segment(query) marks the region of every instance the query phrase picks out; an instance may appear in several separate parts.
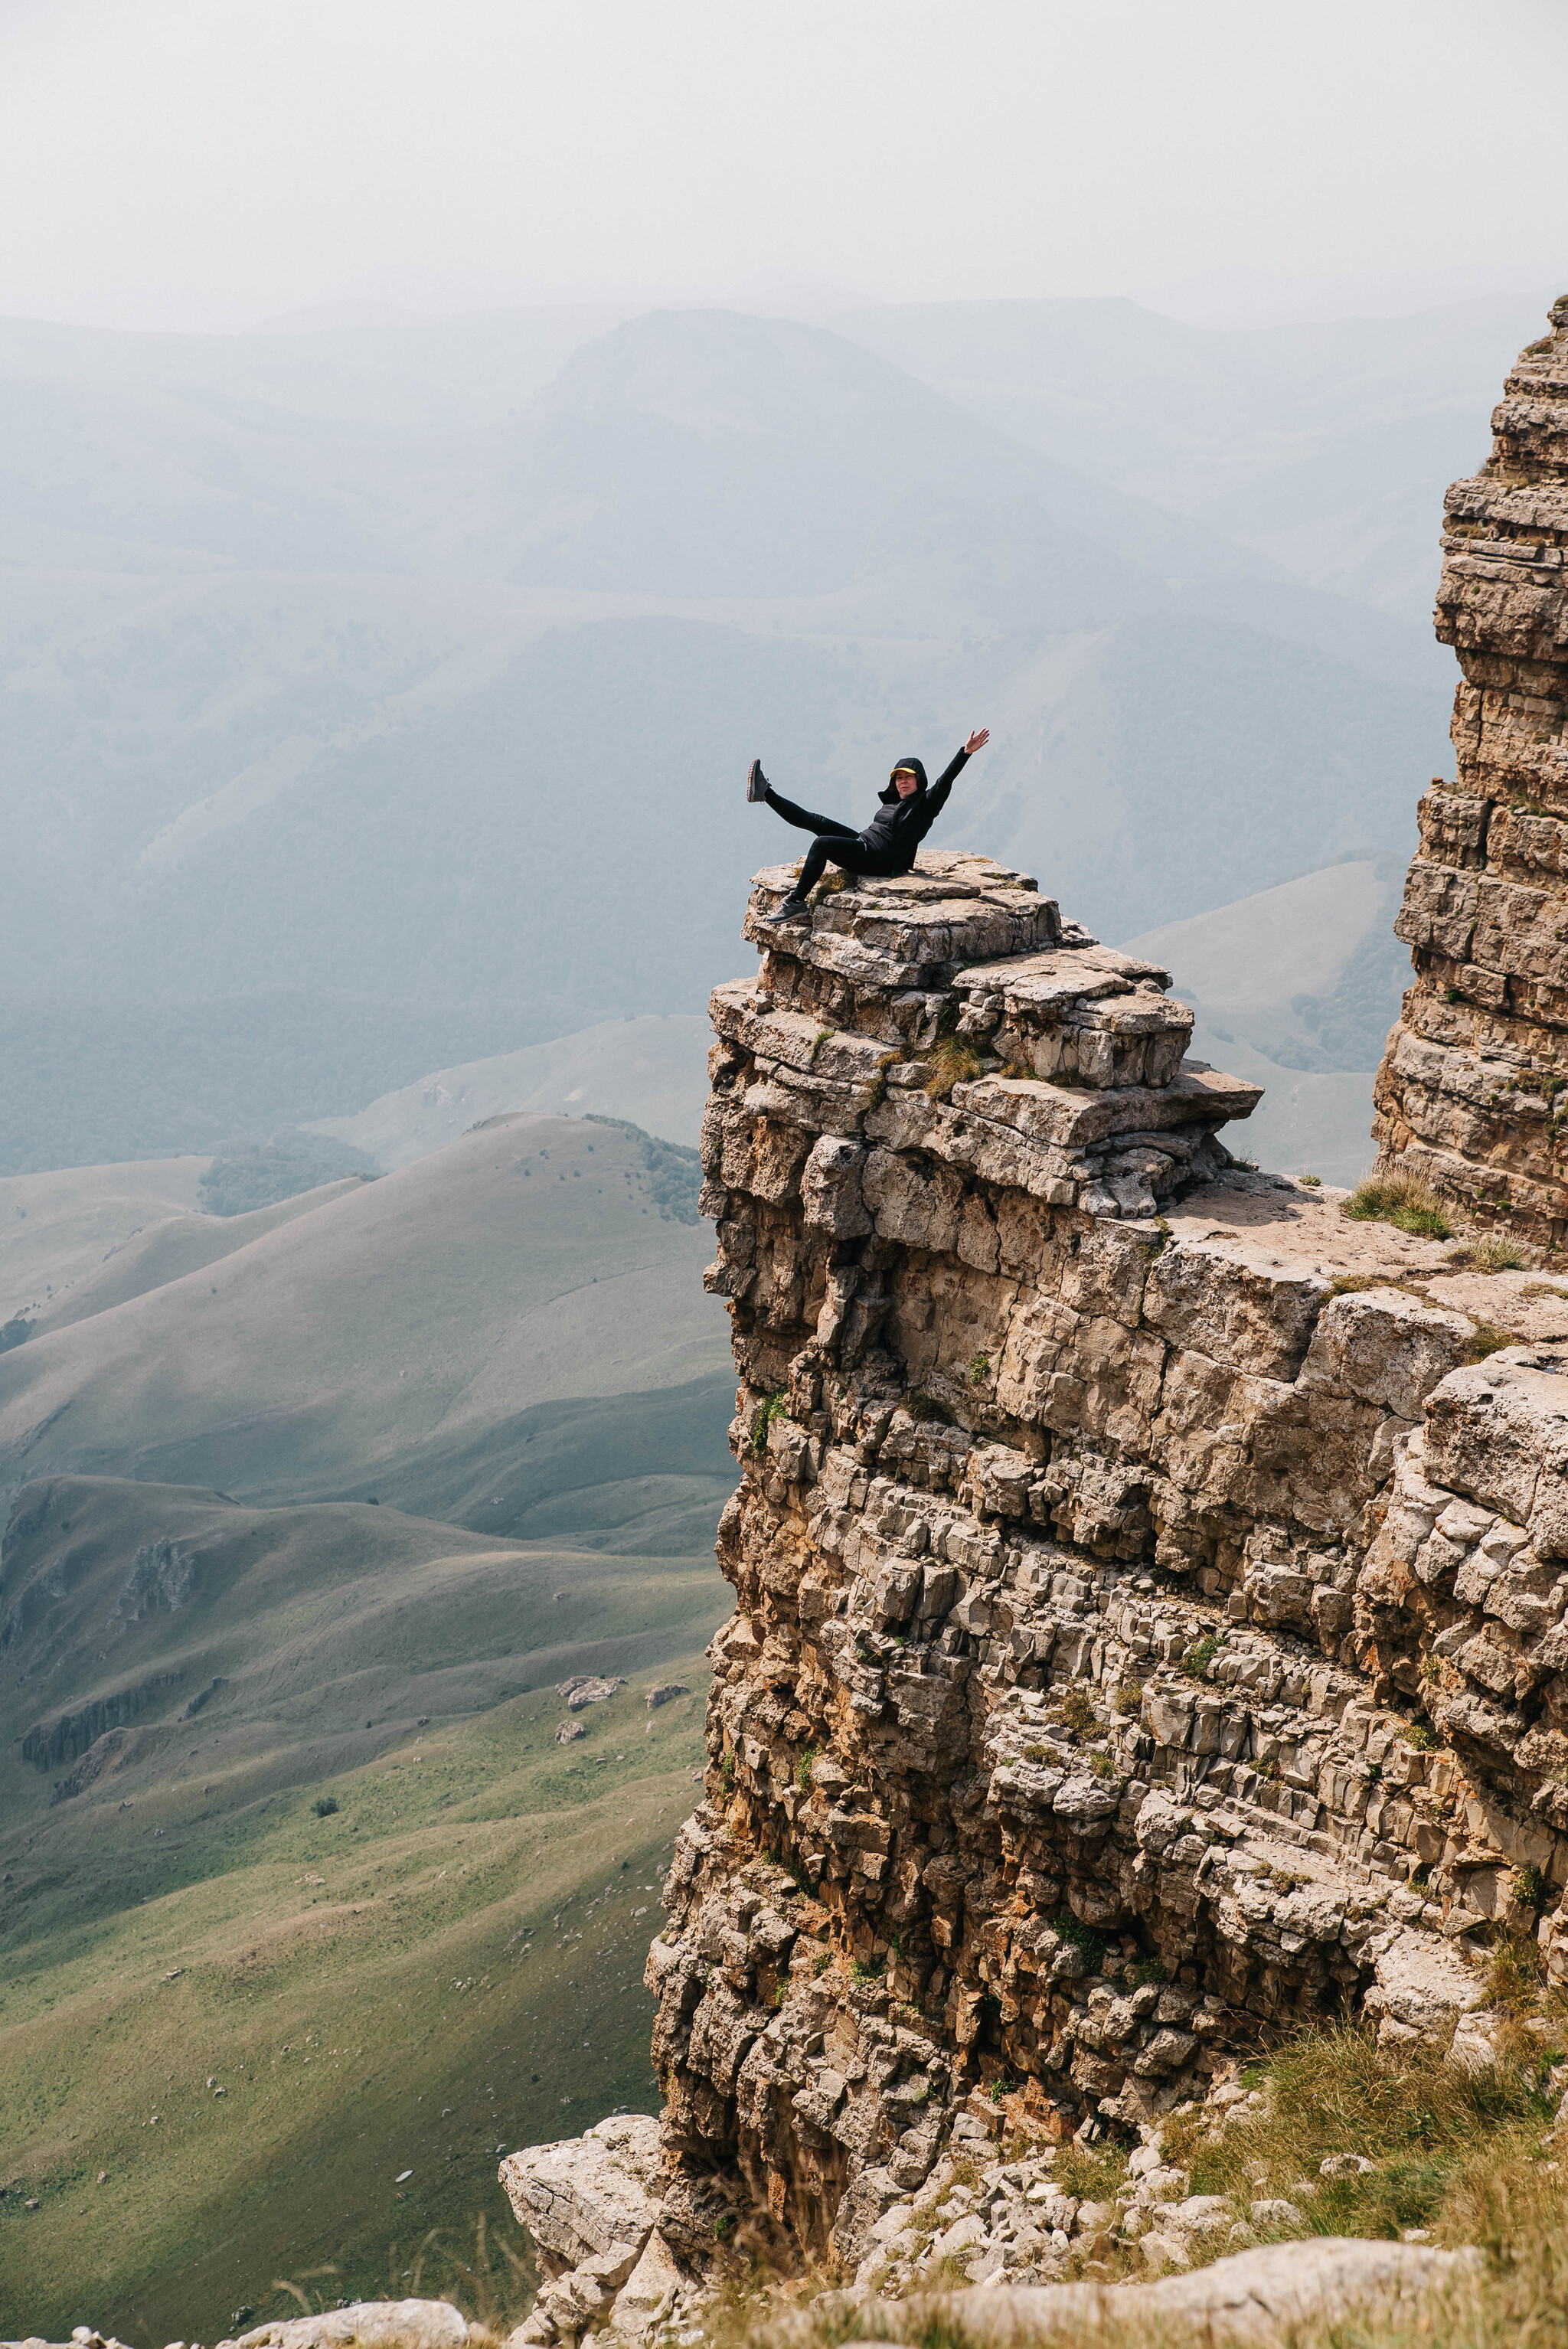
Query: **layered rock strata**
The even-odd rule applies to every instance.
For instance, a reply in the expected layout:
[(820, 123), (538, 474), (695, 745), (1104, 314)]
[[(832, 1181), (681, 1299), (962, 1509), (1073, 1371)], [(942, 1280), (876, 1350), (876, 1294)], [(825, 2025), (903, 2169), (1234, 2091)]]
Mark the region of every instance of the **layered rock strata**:
[[(657, 1994), (662, 2163), (639, 2261), (656, 2241), (666, 2314), (737, 2230), (916, 2282), (965, 2164), (983, 2160), (990, 2217), (945, 2254), (985, 2276), (1056, 2273), (1078, 2214), (1044, 2230), (1052, 2145), (1071, 2135), (1150, 2144), (1178, 2104), (1231, 2096), (1239, 2063), (1272, 2033), (1314, 2016), (1367, 2013), (1387, 2043), (1421, 2037), (1484, 2062), (1489, 2026), (1476, 1957), (1499, 1930), (1538, 1936), (1553, 1972), (1568, 1980), (1568, 1282), (1468, 1269), (1441, 1244), (1342, 1216), (1338, 1195), (1235, 1164), (1218, 1137), (1257, 1092), (1182, 1058), (1191, 1022), (1160, 971), (1095, 945), (1018, 873), (957, 855), (826, 898), (805, 930), (772, 920), (789, 873), (759, 875), (747, 920), (761, 970), (716, 991), (704, 1166), (740, 1384), (732, 1440), (742, 1472), (718, 1535), (737, 1612), (714, 1641), (706, 1799), (678, 1838), (647, 1977)], [(556, 2277), (531, 2338), (642, 2323), (602, 2262), (630, 2272), (632, 2235)]]
[[(1232, 1166), (1216, 1134), (1256, 1093), (1180, 1058), (1190, 1026), (1159, 972), (1095, 946), (1016, 873), (958, 856), (913, 877), (830, 896), (805, 933), (770, 920), (789, 873), (760, 875), (748, 919), (761, 973), (716, 991), (705, 1167), (740, 1383), (733, 1441), (744, 1472), (718, 1538), (738, 1612), (715, 1641), (707, 1798), (681, 1837), (650, 1968), (669, 2185), (660, 2223), (676, 2251), (695, 2259), (734, 2207), (814, 2250), (859, 2259), (881, 2212), (921, 2185), (960, 2123), (1136, 2137), (1274, 2025), (1346, 2009), (1374, 2013), (1385, 2036), (1475, 2034), (1481, 1992), (1464, 1942), (1500, 1921), (1542, 1936), (1568, 1970), (1556, 1901), (1568, 1865), (1561, 1740), (1568, 1531), (1548, 1425), (1568, 1307), (1553, 1284), (1460, 1275), (1436, 1244), (1343, 1219), (1334, 1198)], [(1475, 1308), (1537, 1319), (1543, 1344), (1511, 1350)]]
[(1415, 1170), (1475, 1219), (1506, 1225), (1556, 1250), (1568, 1239), (1568, 296), (1553, 306), (1548, 333), (1520, 355), (1493, 416), (1493, 453), (1479, 474), (1447, 492), (1437, 636), (1456, 649), (1461, 669), (1451, 729), (1459, 765), (1453, 782), (1437, 779), (1419, 806), (1420, 839), (1396, 930), (1410, 946), (1416, 975), (1376, 1081), (1376, 1133), (1384, 1166)]

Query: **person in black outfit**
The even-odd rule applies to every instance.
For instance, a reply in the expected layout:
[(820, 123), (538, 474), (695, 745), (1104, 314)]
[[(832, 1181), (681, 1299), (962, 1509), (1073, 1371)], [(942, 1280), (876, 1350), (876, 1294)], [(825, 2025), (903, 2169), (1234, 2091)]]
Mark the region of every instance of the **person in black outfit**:
[(988, 740), (988, 728), (973, 732), (935, 783), (930, 786), (919, 758), (901, 758), (880, 797), (881, 809), (867, 826), (859, 833), (837, 820), (805, 811), (773, 790), (757, 760), (752, 761), (748, 780), (748, 802), (764, 802), (790, 824), (815, 834), (795, 886), (772, 918), (789, 922), (808, 916), (808, 897), (830, 862), (849, 874), (888, 877), (910, 872), (919, 844), (939, 814), (962, 768)]

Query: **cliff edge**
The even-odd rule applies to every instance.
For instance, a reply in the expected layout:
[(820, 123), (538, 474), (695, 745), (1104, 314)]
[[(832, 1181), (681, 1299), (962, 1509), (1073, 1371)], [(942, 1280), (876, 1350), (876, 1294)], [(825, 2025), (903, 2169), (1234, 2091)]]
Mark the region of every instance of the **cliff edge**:
[[(738, 2226), (869, 2273), (892, 2242), (915, 2279), (938, 2251), (981, 2277), (1039, 2282), (1061, 2270), (1050, 2226), (922, 2247), (906, 2224), (911, 2197), (967, 2146), (1150, 2138), (1178, 2103), (1239, 2096), (1238, 2061), (1279, 2026), (1347, 2012), (1484, 2062), (1488, 2028), (1474, 1958), (1496, 1929), (1537, 1934), (1554, 1975), (1568, 1976), (1568, 1292), (1539, 1279), (1459, 1271), (1439, 1243), (1340, 1216), (1337, 1195), (1236, 1164), (1219, 1138), (1258, 1092), (1183, 1057), (1192, 1021), (1159, 969), (1098, 946), (1019, 873), (955, 854), (825, 898), (807, 929), (774, 923), (789, 869), (758, 875), (746, 923), (761, 970), (717, 989), (703, 1161), (739, 1382), (732, 1441), (742, 1472), (717, 1540), (737, 1611), (715, 1640), (706, 1798), (679, 1837), (647, 1976), (658, 1995), (661, 2176), (645, 2238), (665, 2310)], [(530, 2324), (539, 2341), (605, 2321), (620, 2285), (559, 2275)], [(528, 2155), (502, 2167), (521, 2218), (538, 2201)]]

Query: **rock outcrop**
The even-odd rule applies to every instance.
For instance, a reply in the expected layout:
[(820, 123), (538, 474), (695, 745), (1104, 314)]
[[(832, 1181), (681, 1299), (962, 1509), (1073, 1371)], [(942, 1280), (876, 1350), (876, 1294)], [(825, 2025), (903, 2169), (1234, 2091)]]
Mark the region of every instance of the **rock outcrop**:
[(772, 920), (789, 872), (759, 875), (746, 924), (761, 971), (716, 990), (704, 1203), (718, 1231), (708, 1286), (728, 1302), (739, 1385), (732, 1442), (743, 1473), (718, 1533), (737, 1612), (714, 1640), (706, 1798), (678, 1838), (647, 1977), (656, 1993), (662, 2161), (639, 2261), (656, 2244), (660, 2271), (623, 2306), (589, 2240), (554, 2247), (515, 2158), (502, 2175), (545, 2252), (573, 2261), (530, 2322), (541, 2343), (604, 2323), (636, 2337), (739, 2231), (915, 2289), (938, 2257), (975, 2281), (1050, 2280), (1088, 2225), (1138, 2230), (1134, 2204), (1181, 2202), (1150, 2232), (1151, 2273), (1210, 2221), (1174, 2172), (1087, 2220), (1051, 2181), (1051, 2147), (1068, 2137), (1156, 2146), (1163, 2116), (1188, 2099), (1234, 2102), (1239, 2064), (1270, 2030), (1318, 2016), (1367, 2013), (1386, 2043), (1436, 2041), (1469, 2063), (1490, 2057), (1478, 1941), (1499, 1928), (1538, 1935), (1555, 1975), (1568, 1980), (1568, 1283), (1461, 1269), (1442, 1244), (1341, 1216), (1341, 1196), (1233, 1162), (1219, 1136), (1258, 1093), (1182, 1056), (1191, 1022), (1159, 970), (1097, 946), (1019, 874), (972, 856), (828, 895), (804, 930)]
[(679, 2267), (657, 2228), (663, 2199), (658, 2124), (649, 2116), (623, 2115), (605, 2119), (582, 2137), (527, 2149), (503, 2160), (500, 2175), (515, 2213), (533, 2240), (544, 2273), (544, 2285), (521, 2334), (529, 2343), (575, 2337), (614, 2318), (619, 2329), (640, 2334), (674, 2313), (680, 2293), (696, 2280)]
[(1563, 1599), (1550, 1492), (1478, 1465), (1503, 1455), (1476, 1414), (1521, 1424), (1521, 1453), (1537, 1454), (1553, 1376), (1513, 1349), (1466, 1368), (1497, 1336), (1462, 1306), (1439, 1247), (1341, 1218), (1332, 1198), (1231, 1166), (1216, 1135), (1256, 1094), (1180, 1059), (1188, 1021), (1157, 972), (1094, 947), (1018, 875), (958, 857), (917, 876), (832, 896), (803, 936), (769, 918), (788, 874), (761, 875), (748, 924), (764, 956), (758, 979), (718, 988), (705, 1162), (741, 1384), (734, 1442), (745, 1471), (719, 1535), (738, 1610), (716, 1642), (707, 1800), (682, 1836), (649, 1975), (662, 1999), (655, 2046), (677, 2208), (734, 2198), (811, 2248), (857, 2259), (880, 2210), (926, 2177), (963, 2111), (984, 2128), (1006, 2112), (1050, 2134), (1149, 2126), (1273, 2021), (1370, 2004), (1386, 2035), (1454, 2031), (1480, 2001), (1462, 1937), (1499, 1914), (1529, 1930), (1554, 1904), (1568, 1857), (1554, 1745)]
[(1553, 306), (1549, 332), (1520, 355), (1493, 416), (1493, 452), (1479, 475), (1449, 489), (1436, 621), (1439, 638), (1455, 647), (1462, 669), (1451, 729), (1459, 765), (1453, 783), (1437, 778), (1420, 805), (1420, 840), (1396, 931), (1411, 947), (1416, 975), (1377, 1076), (1375, 1094), (1382, 1165), (1414, 1170), (1477, 1221), (1500, 1223), (1556, 1250), (1568, 1240), (1568, 296)]

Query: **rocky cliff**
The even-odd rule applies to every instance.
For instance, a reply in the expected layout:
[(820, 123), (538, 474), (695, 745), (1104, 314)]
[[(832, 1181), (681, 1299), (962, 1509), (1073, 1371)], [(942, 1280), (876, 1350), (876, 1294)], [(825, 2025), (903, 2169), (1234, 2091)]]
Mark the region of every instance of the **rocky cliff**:
[(1439, 638), (1455, 647), (1461, 669), (1451, 729), (1459, 765), (1453, 783), (1437, 778), (1420, 805), (1420, 839), (1396, 930), (1411, 946), (1416, 975), (1378, 1073), (1375, 1094), (1383, 1164), (1414, 1170), (1477, 1220), (1500, 1222), (1556, 1249), (1568, 1243), (1568, 1126), (1561, 1099), (1568, 1086), (1568, 296), (1553, 306), (1549, 332), (1520, 355), (1493, 416), (1493, 452), (1479, 475), (1449, 489), (1436, 621)]
[[(825, 897), (808, 928), (773, 922), (789, 870), (759, 874), (747, 920), (761, 970), (717, 990), (703, 1164), (740, 1383), (732, 1439), (742, 1474), (717, 1542), (737, 1611), (715, 1641), (706, 1798), (679, 1837), (647, 1978), (656, 1991), (663, 2171), (645, 2240), (687, 2275), (738, 2226), (862, 2268), (905, 2229), (908, 2201), (967, 2142), (1146, 2137), (1184, 2099), (1230, 2095), (1238, 2058), (1281, 2024), (1347, 2011), (1373, 2016), (1385, 2041), (1417, 2035), (1484, 2053), (1476, 1951), (1499, 1928), (1537, 1934), (1557, 1975), (1568, 1975), (1568, 1291), (1548, 1281), (1459, 1270), (1439, 1244), (1341, 1216), (1337, 1196), (1234, 1163), (1218, 1137), (1257, 1092), (1182, 1057), (1192, 1024), (1160, 970), (1096, 945), (1023, 875), (970, 855)], [(585, 2257), (544, 2295), (533, 2338), (602, 2321), (620, 2288)], [(1058, 2271), (1051, 2226), (954, 2247), (1015, 2275)], [(521, 2217), (546, 2199), (531, 2155), (503, 2168)], [(1049, 2199), (1048, 2169), (996, 2191)]]

